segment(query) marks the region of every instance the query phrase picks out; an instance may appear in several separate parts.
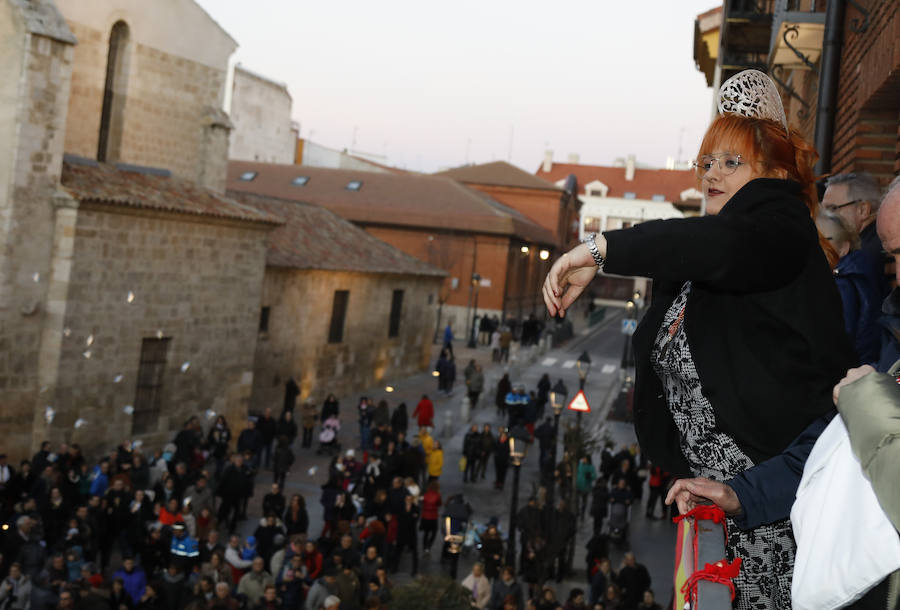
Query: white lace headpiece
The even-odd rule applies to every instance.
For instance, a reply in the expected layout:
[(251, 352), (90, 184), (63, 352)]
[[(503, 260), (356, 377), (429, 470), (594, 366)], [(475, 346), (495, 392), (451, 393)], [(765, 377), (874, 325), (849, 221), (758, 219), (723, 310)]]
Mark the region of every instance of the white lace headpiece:
[(788, 123), (780, 96), (772, 79), (766, 74), (760, 71), (751, 69), (742, 71), (725, 81), (718, 92), (717, 105), (720, 113), (732, 113), (753, 118), (765, 118), (780, 122), (788, 132)]

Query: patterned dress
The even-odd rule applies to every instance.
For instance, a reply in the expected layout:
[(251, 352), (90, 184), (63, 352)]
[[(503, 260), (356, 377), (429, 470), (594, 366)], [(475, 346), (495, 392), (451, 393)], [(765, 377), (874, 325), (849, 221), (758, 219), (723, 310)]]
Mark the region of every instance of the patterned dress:
[[(730, 436), (718, 429), (713, 408), (703, 393), (682, 322), (692, 283), (687, 281), (665, 315), (652, 351), (653, 366), (663, 385), (666, 400), (680, 434), (681, 449), (694, 475), (720, 481), (729, 479), (754, 465)], [(737, 591), (734, 607), (743, 610), (791, 609), (791, 581), (796, 547), (789, 519), (745, 531), (738, 529), (732, 519), (728, 517), (726, 551), (727, 559), (742, 558), (742, 567), (735, 583)]]

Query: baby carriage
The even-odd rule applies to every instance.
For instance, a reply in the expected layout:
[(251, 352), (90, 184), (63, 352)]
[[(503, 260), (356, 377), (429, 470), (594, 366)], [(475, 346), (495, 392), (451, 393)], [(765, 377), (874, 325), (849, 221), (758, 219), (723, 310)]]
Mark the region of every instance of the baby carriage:
[(340, 422), (338, 418), (332, 415), (323, 422), (319, 436), (320, 446), (316, 453), (320, 455), (326, 454), (333, 455), (340, 453), (341, 447), (340, 443), (338, 439), (338, 434), (340, 430)]
[(614, 502), (610, 502), (608, 520), (608, 535), (609, 541), (615, 544), (620, 549), (628, 549), (628, 534), (630, 515), (630, 505), (624, 502)]

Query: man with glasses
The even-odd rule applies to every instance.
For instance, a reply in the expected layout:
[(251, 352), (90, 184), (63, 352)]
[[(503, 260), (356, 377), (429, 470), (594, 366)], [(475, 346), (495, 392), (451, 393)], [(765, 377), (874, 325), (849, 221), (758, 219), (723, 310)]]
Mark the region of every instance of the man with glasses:
[(861, 249), (866, 252), (873, 265), (878, 267), (877, 276), (883, 280), (879, 287), (882, 298), (889, 293), (891, 273), (885, 271), (885, 267), (890, 261), (884, 254), (881, 242), (878, 235), (875, 222), (881, 197), (881, 188), (876, 179), (868, 173), (858, 172), (834, 175), (827, 180), (826, 189), (821, 204), (826, 211), (838, 215), (849, 227), (857, 232), (861, 241)]

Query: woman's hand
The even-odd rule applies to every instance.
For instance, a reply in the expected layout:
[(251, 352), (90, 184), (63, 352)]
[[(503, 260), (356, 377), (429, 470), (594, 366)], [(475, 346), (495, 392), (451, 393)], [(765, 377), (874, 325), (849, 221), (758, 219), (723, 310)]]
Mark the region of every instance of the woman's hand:
[(669, 506), (675, 501), (681, 514), (685, 514), (700, 504), (707, 504), (711, 502), (719, 507), (729, 516), (739, 515), (742, 511), (740, 500), (732, 488), (724, 483), (701, 477), (687, 479), (680, 479), (675, 482), (668, 492), (664, 503)]
[[(597, 267), (586, 244), (580, 244), (564, 255), (554, 263), (543, 284), (542, 293), (550, 316), (558, 315), (564, 317), (566, 311), (596, 275)], [(605, 254), (606, 243), (602, 235), (597, 235), (596, 242), (602, 255)]]
[(833, 401), (836, 406), (838, 403), (839, 395), (842, 388), (867, 375), (876, 371), (872, 366), (868, 365), (849, 369), (844, 378), (839, 381), (837, 385), (833, 389)]

